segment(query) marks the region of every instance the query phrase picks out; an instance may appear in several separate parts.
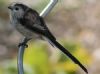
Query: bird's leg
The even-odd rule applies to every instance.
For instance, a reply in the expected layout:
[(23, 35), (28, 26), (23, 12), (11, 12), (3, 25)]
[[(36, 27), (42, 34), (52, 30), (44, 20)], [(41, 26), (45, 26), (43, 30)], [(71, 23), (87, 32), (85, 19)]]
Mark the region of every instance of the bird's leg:
[(21, 40), (23, 41), (19, 43), (18, 46), (18, 47), (25, 46), (27, 48), (28, 47), (27, 42), (31, 39), (24, 38), (24, 40)]

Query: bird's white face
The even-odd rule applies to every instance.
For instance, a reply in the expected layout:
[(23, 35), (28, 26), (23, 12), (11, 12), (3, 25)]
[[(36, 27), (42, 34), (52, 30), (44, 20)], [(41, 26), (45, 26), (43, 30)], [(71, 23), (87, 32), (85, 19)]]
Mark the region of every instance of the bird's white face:
[(15, 19), (19, 19), (22, 18), (25, 12), (23, 8), (20, 6), (18, 6), (13, 4), (8, 7), (10, 10), (10, 12), (11, 18)]

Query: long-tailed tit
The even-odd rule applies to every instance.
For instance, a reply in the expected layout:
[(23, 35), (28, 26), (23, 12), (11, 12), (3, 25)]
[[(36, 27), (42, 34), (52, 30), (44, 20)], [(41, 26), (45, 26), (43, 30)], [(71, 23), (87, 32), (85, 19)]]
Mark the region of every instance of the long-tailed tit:
[(75, 58), (72, 54), (59, 43), (58, 43), (56, 39), (53, 35), (49, 30), (45, 23), (43, 18), (40, 16), (39, 17), (39, 13), (36, 11), (23, 4), (19, 3), (14, 3), (16, 4), (12, 4), (8, 7), (10, 10), (10, 20), (12, 25), (23, 35), (28, 39), (30, 39), (34, 37), (40, 38), (41, 40), (41, 38), (45, 40), (48, 40), (49, 43), (58, 48), (67, 56), (74, 62), (80, 66), (86, 73), (88, 73), (87, 69)]

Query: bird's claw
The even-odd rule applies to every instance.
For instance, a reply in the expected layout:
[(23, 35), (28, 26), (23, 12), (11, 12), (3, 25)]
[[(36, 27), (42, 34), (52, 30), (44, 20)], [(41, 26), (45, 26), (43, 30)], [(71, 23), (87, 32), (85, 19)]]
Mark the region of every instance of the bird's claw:
[(18, 47), (23, 46), (25, 46), (27, 49), (28, 45), (27, 44), (23, 42), (24, 43), (20, 43), (19, 42)]

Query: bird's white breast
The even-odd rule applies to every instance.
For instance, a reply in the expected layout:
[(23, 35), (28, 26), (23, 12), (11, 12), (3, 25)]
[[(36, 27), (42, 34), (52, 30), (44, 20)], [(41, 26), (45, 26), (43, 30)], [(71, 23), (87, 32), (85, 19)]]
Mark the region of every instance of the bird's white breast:
[(17, 23), (13, 22), (12, 23), (12, 24), (16, 29), (17, 30), (23, 35), (28, 38), (39, 38), (41, 36), (28, 29), (22, 25), (16, 22)]

